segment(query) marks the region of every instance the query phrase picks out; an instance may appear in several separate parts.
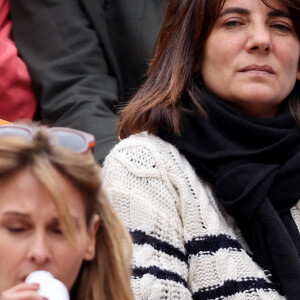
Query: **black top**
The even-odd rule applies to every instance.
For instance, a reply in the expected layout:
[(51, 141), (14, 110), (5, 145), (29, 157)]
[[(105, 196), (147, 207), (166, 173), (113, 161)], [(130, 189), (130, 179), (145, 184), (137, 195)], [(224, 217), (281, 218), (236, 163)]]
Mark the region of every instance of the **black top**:
[(268, 119), (262, 119), (249, 116), (237, 110), (228, 103), (203, 89), (195, 87), (195, 94), (200, 104), (204, 107), (208, 115), (207, 119), (187, 95), (182, 100), (190, 109), (183, 119), (181, 136), (176, 136), (165, 128), (161, 128), (159, 134), (163, 139), (175, 145), (195, 169), (198, 175), (212, 184), (214, 192), (218, 201), (236, 221), (242, 233), (254, 254), (254, 258), (261, 267), (270, 271), (273, 276), (273, 280), (289, 299), (295, 300), (299, 298), (300, 292), (300, 235), (289, 210), (300, 200), (300, 129), (291, 115), (287, 107), (287, 101), (283, 101), (282, 110), (278, 115)]

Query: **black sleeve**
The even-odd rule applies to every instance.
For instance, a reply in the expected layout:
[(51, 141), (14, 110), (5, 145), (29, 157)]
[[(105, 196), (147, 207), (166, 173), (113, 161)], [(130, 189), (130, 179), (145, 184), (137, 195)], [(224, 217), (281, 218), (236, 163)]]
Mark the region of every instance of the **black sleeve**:
[[(118, 98), (118, 82), (111, 70), (104, 51), (103, 42), (97, 33), (78, 0), (11, 0), (11, 11), (13, 23), (13, 36), (21, 55), (27, 64), (33, 83), (34, 88), (40, 102), (42, 120), (47, 124), (51, 125), (72, 127), (86, 131), (95, 135), (96, 139), (95, 155), (97, 160), (102, 161), (109, 150), (117, 140), (116, 127), (118, 119), (114, 108)], [(107, 30), (103, 21), (103, 30)]]

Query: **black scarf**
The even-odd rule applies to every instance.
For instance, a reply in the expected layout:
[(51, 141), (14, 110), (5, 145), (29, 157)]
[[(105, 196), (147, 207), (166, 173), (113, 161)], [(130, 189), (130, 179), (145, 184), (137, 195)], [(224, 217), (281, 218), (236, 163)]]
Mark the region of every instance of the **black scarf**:
[(159, 129), (159, 136), (177, 147), (195, 169), (199, 176), (212, 184), (218, 201), (236, 221), (242, 233), (254, 254), (254, 258), (261, 267), (270, 271), (279, 290), (282, 290), (289, 300), (300, 299), (300, 235), (291, 215), (290, 210), (298, 201), (300, 197), (300, 131), (288, 109), (269, 119), (260, 119), (243, 114), (224, 101), (196, 87), (196, 95), (199, 102), (209, 114), (206, 119), (187, 95), (181, 100), (189, 104), (190, 112), (184, 115), (182, 127), (183, 131), (180, 137), (163, 128)]

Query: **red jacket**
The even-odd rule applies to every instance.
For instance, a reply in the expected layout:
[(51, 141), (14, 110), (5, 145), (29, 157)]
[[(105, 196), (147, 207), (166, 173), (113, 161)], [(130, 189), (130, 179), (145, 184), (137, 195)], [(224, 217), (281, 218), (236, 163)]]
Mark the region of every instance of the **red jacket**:
[(0, 118), (11, 121), (23, 118), (32, 119), (36, 110), (37, 105), (37, 101), (32, 88), (30, 76), (26, 66), (22, 59), (18, 55), (17, 49), (11, 34), (12, 24), (9, 13), (10, 9), (9, 0), (0, 0)]

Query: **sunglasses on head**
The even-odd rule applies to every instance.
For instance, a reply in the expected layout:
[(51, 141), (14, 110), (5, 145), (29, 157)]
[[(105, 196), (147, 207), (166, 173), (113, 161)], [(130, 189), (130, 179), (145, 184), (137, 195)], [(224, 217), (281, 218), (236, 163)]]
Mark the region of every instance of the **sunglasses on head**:
[[(85, 153), (90, 150), (93, 152), (95, 144), (95, 139), (93, 135), (79, 130), (69, 128), (61, 127), (54, 127), (50, 128), (47, 128), (48, 135), (48, 139), (49, 143), (53, 145), (57, 145), (65, 147), (79, 153)], [(0, 137), (10, 136), (22, 138), (28, 140), (32, 140), (36, 130), (34, 127), (23, 125), (15, 124), (5, 125), (0, 125)]]

